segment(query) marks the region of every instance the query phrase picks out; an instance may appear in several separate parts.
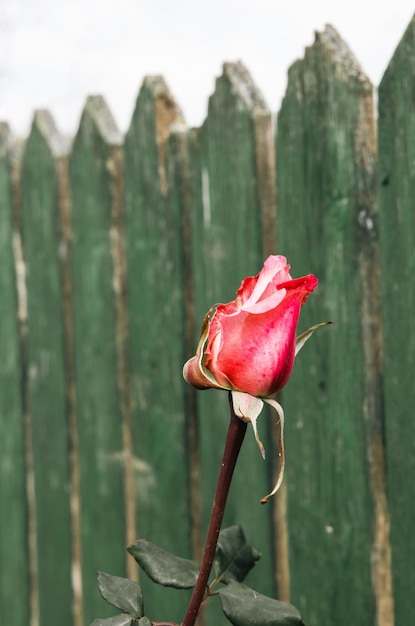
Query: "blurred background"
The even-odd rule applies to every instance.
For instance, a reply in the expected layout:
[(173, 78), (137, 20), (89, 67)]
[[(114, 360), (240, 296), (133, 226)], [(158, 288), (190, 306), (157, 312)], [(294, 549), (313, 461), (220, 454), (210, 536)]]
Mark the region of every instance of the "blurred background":
[(371, 81), (377, 85), (412, 15), (413, 7), (408, 0), (396, 0), (392, 3), (382, 3), (372, 0), (336, 3), (325, 0), (284, 2), (276, 0), (212, 0), (208, 3), (196, 3), (189, 0), (155, 0), (151, 3), (140, 0), (76, 0), (66, 3), (49, 0), (2, 0), (0, 11), (0, 119), (7, 120), (17, 134), (27, 134), (34, 108), (49, 108), (62, 133), (75, 133), (86, 95), (98, 93), (104, 96), (121, 130), (125, 132), (131, 118), (138, 89), (145, 74), (163, 74), (189, 125), (200, 125), (206, 116), (207, 98), (214, 89), (214, 77), (220, 74), (223, 61), (243, 60), (272, 111), (278, 110), (285, 89), (287, 68), (313, 42), (313, 31), (322, 29), (326, 23), (332, 23), (354, 52)]

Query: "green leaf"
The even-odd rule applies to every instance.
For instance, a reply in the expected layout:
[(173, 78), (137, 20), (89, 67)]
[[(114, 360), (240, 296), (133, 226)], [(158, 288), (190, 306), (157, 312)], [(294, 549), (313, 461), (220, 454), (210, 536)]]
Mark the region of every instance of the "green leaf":
[(300, 615), (296, 608), (289, 604), (275, 600), (260, 594), (240, 583), (236, 582), (231, 582), (230, 584), (220, 589), (219, 592), (222, 608), (226, 616), (234, 626), (304, 626)]
[(130, 615), (122, 614), (110, 618), (98, 619), (94, 620), (90, 626), (132, 626), (134, 619)]
[(215, 558), (214, 562), (215, 574), (217, 578), (221, 577), (221, 581), (227, 583), (233, 580), (242, 582), (261, 556), (261, 554), (247, 542), (242, 527), (235, 525), (221, 531), (219, 535)]
[(186, 589), (194, 587), (196, 583), (200, 567), (197, 562), (190, 560), (181, 558), (163, 550), (157, 546), (146, 540), (139, 540), (134, 544), (126, 549), (132, 555), (142, 568), (149, 578), (155, 582), (164, 586), (182, 589)]
[(151, 624), (150, 620), (146, 617), (143, 617), (138, 620), (138, 626), (151, 626)]
[(97, 577), (99, 590), (103, 598), (110, 604), (121, 610), (125, 613), (138, 617), (143, 616), (143, 601), (141, 588), (139, 584), (133, 581), (123, 577), (113, 576), (103, 572), (98, 572)]

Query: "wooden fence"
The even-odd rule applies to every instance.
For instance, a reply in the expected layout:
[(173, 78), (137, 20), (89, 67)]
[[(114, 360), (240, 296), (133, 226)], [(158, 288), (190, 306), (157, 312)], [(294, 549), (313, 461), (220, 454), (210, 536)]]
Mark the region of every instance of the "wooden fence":
[[(334, 29), (328, 26), (290, 69), (287, 91), (278, 117), (276, 139), (270, 112), (243, 64), (225, 64), (202, 128), (188, 129), (162, 77), (145, 78), (126, 137), (121, 136), (102, 97), (87, 99), (78, 131), (71, 145), (60, 135), (47, 111), (36, 112), (29, 138), (19, 145), (5, 123), (0, 126), (0, 624), (11, 626), (86, 626), (95, 618), (113, 614), (96, 591), (95, 570), (135, 577), (138, 572), (124, 548), (139, 535), (185, 557), (199, 556), (209, 514), (228, 420), (225, 392), (195, 392), (182, 381), (181, 366), (194, 352), (203, 315), (214, 302), (231, 300), (243, 276), (257, 274), (267, 254), (278, 252), (288, 256), (294, 277), (313, 271), (320, 279), (319, 287), (304, 309), (300, 330), (328, 318), (336, 324), (318, 334), (301, 354), (282, 398), (287, 420), (287, 470), (283, 489), (267, 508), (259, 505), (275, 467), (262, 461), (252, 437), (247, 437), (238, 465), (224, 524), (239, 523), (263, 556), (248, 582), (260, 592), (290, 600), (300, 609), (307, 626), (399, 626), (414, 623), (415, 555), (415, 422), (413, 418), (415, 350), (415, 22), (413, 18), (380, 84), (377, 133), (372, 85)], [(188, 593), (164, 590), (142, 579), (147, 613), (153, 619), (183, 619)], [(272, 448), (272, 429), (261, 419), (260, 429), (266, 448)], [(207, 616), (210, 625), (226, 622), (216, 605)]]

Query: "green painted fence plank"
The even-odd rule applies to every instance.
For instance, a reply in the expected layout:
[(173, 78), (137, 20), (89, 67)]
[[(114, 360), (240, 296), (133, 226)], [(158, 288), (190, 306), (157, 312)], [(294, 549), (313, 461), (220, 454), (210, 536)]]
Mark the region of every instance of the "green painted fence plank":
[(415, 621), (415, 609), (412, 596), (415, 585), (413, 558), (415, 551), (415, 540), (412, 528), (415, 487), (412, 478), (415, 474), (415, 429), (412, 409), (414, 398), (413, 372), (415, 368), (415, 332), (413, 322), (413, 313), (415, 305), (415, 223), (414, 200), (415, 178), (414, 164), (415, 156), (415, 121), (414, 98), (415, 66), (415, 18), (413, 18), (396, 50), (379, 87), (379, 195), (381, 235), (384, 342), (384, 380), (388, 481), (388, 491), (390, 506), (394, 594), (397, 625), (411, 623)]
[(56, 159), (66, 158), (67, 146), (59, 135), (48, 112), (38, 112), (35, 116), (30, 135), (27, 141), (23, 158), (20, 185), (23, 256), (26, 268), (27, 318), (27, 370), (28, 374), (27, 399), (31, 430), (34, 479), (37, 552), (37, 582), (39, 597), (39, 619), (42, 626), (57, 623), (72, 625), (71, 552), (71, 543), (67, 417), (65, 399), (65, 364), (63, 330), (63, 299), (60, 279), (59, 186)]
[[(282, 394), (287, 426), (286, 446), (291, 600), (302, 611), (304, 620), (309, 626), (327, 624), (375, 624), (375, 611), (384, 612), (385, 607), (374, 592), (379, 593), (378, 576), (388, 576), (388, 536), (379, 532), (380, 516), (386, 516), (382, 448), (379, 325), (379, 275), (377, 263), (377, 219), (375, 207), (375, 141), (372, 87), (344, 42), (330, 25), (323, 33), (317, 33), (315, 42), (290, 69), (287, 91), (278, 118), (277, 153), (278, 226), (279, 249), (290, 261), (294, 277), (313, 272), (319, 277), (320, 285), (304, 307), (299, 330), (328, 319), (336, 322), (334, 326), (320, 331), (299, 355), (291, 381)], [(386, 556), (379, 556), (382, 548)]]
[[(193, 269), (197, 334), (194, 339), (193, 354), (197, 345), (199, 329), (205, 314), (214, 303), (233, 300), (244, 276), (256, 275), (262, 267), (264, 255), (273, 252), (263, 236), (265, 219), (262, 214), (262, 204), (267, 204), (258, 187), (260, 166), (257, 151), (260, 133), (258, 127), (265, 119), (270, 123), (270, 114), (261, 96), (244, 66), (239, 64), (225, 64), (222, 76), (217, 80), (215, 94), (210, 98), (208, 116), (200, 131), (192, 131), (189, 143), (189, 160), (192, 183), (191, 189)], [(270, 467), (262, 459), (250, 429), (243, 445), (234, 477), (223, 526), (237, 523), (242, 525), (248, 538), (263, 554), (260, 565), (250, 574), (249, 583), (261, 592), (274, 595), (274, 577), (272, 552), (270, 548), (272, 507), (261, 507), (259, 499), (269, 491)], [(227, 392), (212, 391), (198, 392), (201, 465), (204, 527), (206, 531), (222, 456), (229, 416)], [(269, 458), (275, 451), (267, 436), (267, 419), (265, 411), (259, 422), (259, 427)], [(210, 623), (221, 623), (225, 621), (219, 612), (211, 612)], [(268, 148), (272, 151), (272, 132), (268, 138)], [(275, 203), (272, 208), (275, 215)]]
[[(181, 122), (181, 114), (162, 77), (146, 77), (140, 91), (130, 127), (124, 142), (126, 238), (130, 327), (130, 350), (137, 499), (137, 533), (166, 549), (186, 557), (190, 556), (190, 529), (188, 467), (188, 453), (185, 447), (184, 388), (182, 369), (184, 358), (184, 299), (181, 242), (181, 228), (180, 205), (168, 202), (168, 178), (165, 159), (167, 138), (171, 124)], [(180, 593), (163, 589), (147, 581), (142, 574), (146, 611), (151, 619), (182, 621), (187, 604), (188, 592)]]
[(111, 610), (101, 599), (97, 590), (95, 577), (97, 569), (116, 575), (125, 575), (126, 561), (126, 542), (124, 491), (124, 459), (122, 421), (118, 383), (116, 296), (115, 271), (113, 261), (113, 242), (117, 239), (116, 212), (121, 200), (122, 187), (121, 168), (121, 138), (102, 98), (98, 96), (88, 98), (74, 142), (70, 159), (72, 252), (73, 334), (75, 380), (79, 444), (81, 533), (82, 545), (82, 575), (85, 623), (89, 623), (95, 618), (113, 614)]
[(0, 471), (0, 561), (2, 565), (0, 569), (0, 623), (16, 626), (29, 623), (29, 602), (26, 524), (26, 510), (23, 424), (21, 390), (21, 367), (19, 349), (16, 286), (12, 244), (12, 193), (10, 155), (11, 134), (7, 124), (0, 123), (0, 293), (0, 344), (2, 348), (2, 357), (0, 361), (0, 434), (1, 448)]

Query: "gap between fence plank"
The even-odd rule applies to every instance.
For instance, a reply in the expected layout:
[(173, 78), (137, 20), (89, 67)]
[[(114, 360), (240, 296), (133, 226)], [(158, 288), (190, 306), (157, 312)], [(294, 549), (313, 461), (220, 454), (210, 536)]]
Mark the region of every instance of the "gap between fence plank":
[(381, 287), (378, 218), (378, 210), (375, 191), (377, 159), (377, 142), (372, 90), (361, 95), (360, 112), (355, 135), (355, 151), (358, 170), (362, 176), (357, 182), (357, 190), (358, 214), (361, 238), (359, 260), (362, 285), (362, 331), (364, 366), (364, 398), (362, 410), (367, 426), (367, 450), (370, 475), (371, 493), (373, 500), (373, 538), (371, 558), (372, 583), (376, 602), (376, 626), (394, 626), (394, 604), (392, 584), (390, 526), (386, 487), (383, 380), (383, 348), (381, 306)]
[(70, 488), (70, 503), (72, 538), (72, 583), (74, 598), (74, 626), (84, 626), (83, 613), (82, 555), (81, 537), (80, 484), (79, 457), (79, 443), (76, 402), (76, 392), (74, 374), (73, 332), (71, 261), (70, 201), (70, 190), (68, 160), (67, 155), (57, 159), (57, 166), (59, 185), (59, 206), (60, 228), (63, 253), (61, 257), (61, 265), (63, 308), (64, 342), (66, 367), (66, 396), (68, 419)]
[(28, 404), (27, 335), (27, 296), (25, 279), (26, 269), (23, 254), (21, 232), (21, 205), (20, 190), (21, 154), (12, 163), (12, 194), (14, 209), (14, 224), (13, 247), (15, 263), (19, 332), (19, 339), (21, 359), (21, 385), (24, 431), (24, 440), (26, 483), (27, 529), (28, 569), (30, 600), (30, 626), (39, 626), (39, 594), (36, 510), (32, 422)]

